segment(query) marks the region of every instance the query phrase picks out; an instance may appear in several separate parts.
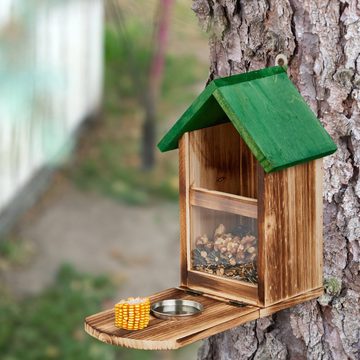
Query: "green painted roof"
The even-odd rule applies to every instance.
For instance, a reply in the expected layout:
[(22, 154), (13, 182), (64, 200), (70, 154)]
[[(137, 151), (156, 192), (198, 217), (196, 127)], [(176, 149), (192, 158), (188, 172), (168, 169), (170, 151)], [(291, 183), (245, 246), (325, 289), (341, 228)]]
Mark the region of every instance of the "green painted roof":
[(278, 170), (328, 155), (336, 151), (336, 146), (328, 134), (288, 77), (285, 70), (281, 67), (276, 66), (233, 76), (213, 80), (186, 111), (161, 140), (158, 146), (161, 151), (177, 149), (179, 138), (186, 132), (208, 127), (231, 121), (234, 126), (267, 173)]

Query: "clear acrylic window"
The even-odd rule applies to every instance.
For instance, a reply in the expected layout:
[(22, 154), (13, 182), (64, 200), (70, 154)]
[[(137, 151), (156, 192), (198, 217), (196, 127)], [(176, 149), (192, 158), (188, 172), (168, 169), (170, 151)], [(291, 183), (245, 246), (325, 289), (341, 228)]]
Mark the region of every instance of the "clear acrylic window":
[(257, 219), (230, 213), (223, 211), (213, 210), (197, 206), (191, 206), (191, 269), (212, 275), (223, 277), (230, 279), (256, 284), (258, 280), (257, 271), (258, 238), (257, 229)]

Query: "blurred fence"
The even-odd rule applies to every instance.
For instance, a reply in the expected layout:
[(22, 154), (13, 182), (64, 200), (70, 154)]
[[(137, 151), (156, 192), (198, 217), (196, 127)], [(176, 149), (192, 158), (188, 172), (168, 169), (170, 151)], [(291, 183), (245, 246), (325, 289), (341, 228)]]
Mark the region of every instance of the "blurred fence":
[(4, 209), (41, 169), (54, 163), (70, 148), (73, 135), (83, 120), (99, 108), (102, 94), (103, 50), (103, 0), (1, 0), (0, 9), (0, 93), (0, 214)]

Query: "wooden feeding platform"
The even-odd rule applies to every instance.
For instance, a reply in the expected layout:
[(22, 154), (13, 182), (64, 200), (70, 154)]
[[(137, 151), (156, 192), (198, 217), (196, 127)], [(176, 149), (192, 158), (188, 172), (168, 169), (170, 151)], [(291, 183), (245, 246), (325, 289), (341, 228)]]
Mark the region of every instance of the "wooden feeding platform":
[(115, 327), (113, 309), (85, 318), (85, 329), (89, 334), (106, 343), (139, 349), (175, 349), (242, 324), (319, 296), (323, 293), (322, 266), (323, 259), (322, 218), (322, 158), (336, 151), (336, 146), (288, 77), (284, 68), (278, 66), (212, 81), (159, 143), (160, 151), (166, 151), (179, 148), (180, 236), (180, 287), (166, 290), (150, 297), (151, 303), (171, 299), (195, 300), (203, 306), (203, 311), (195, 316), (173, 320), (151, 317), (148, 327), (142, 330), (128, 331)]
[[(257, 308), (250, 306), (238, 307), (224, 302), (207, 297), (201, 296), (201, 302), (204, 307), (204, 311), (200, 314), (186, 319), (176, 320), (165, 320), (151, 317), (150, 322), (148, 327), (142, 330), (136, 331), (129, 331), (116, 328), (114, 324), (114, 310), (108, 310), (86, 318), (85, 323), (85, 329), (87, 333), (105, 343), (137, 349), (158, 350), (163, 350), (176, 349), (212, 335), (218, 332), (226, 330), (257, 318)], [(162, 300), (169, 299), (184, 299), (188, 300), (199, 301), (199, 296), (190, 294), (185, 290), (173, 288), (161, 292), (150, 297), (152, 303)]]
[(156, 318), (152, 316), (148, 327), (142, 330), (134, 331), (130, 331), (117, 328), (114, 324), (114, 310), (110, 309), (88, 317), (85, 320), (85, 331), (90, 335), (105, 343), (120, 346), (136, 349), (153, 350), (171, 350), (179, 348), (218, 333), (271, 314), (287, 307), (292, 306), (322, 294), (322, 288), (287, 302), (276, 305), (269, 309), (263, 309), (245, 304), (228, 302), (206, 296), (193, 293), (181, 288), (172, 288), (151, 296), (150, 299), (152, 303), (162, 300), (169, 299), (182, 299), (191, 300), (199, 302), (204, 306), (204, 310), (201, 314), (181, 320), (165, 320)]

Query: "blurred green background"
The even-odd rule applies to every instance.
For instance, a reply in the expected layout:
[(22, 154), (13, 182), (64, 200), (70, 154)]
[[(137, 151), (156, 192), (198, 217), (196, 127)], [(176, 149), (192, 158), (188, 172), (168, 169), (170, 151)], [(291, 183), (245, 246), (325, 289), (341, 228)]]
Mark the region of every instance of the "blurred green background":
[[(36, 205), (26, 213), (0, 242), (0, 358), (4, 360), (17, 359), (194, 359), (199, 344), (174, 352), (144, 352), (111, 347), (93, 339), (83, 331), (83, 320), (85, 316), (112, 306), (123, 295), (150, 295), (146, 293), (133, 294), (129, 291), (141, 291), (144, 283), (149, 283), (149, 289), (159, 290), (164, 285), (161, 278), (151, 275), (150, 267), (154, 267), (154, 274), (167, 272), (162, 267), (175, 266), (178, 255), (178, 239), (177, 202), (178, 194), (177, 151), (161, 154), (156, 150), (156, 163), (151, 169), (143, 170), (141, 156), (141, 138), (145, 111), (139, 99), (148, 89), (148, 75), (153, 52), (159, 0), (119, 0), (105, 3), (106, 13), (104, 40), (105, 84), (102, 114), (81, 132), (78, 142), (70, 157), (54, 175), (48, 189)], [(164, 68), (159, 94), (156, 104), (156, 140), (160, 138), (203, 88), (208, 76), (208, 51), (206, 35), (202, 33), (188, 1), (178, 0), (173, 3), (169, 25)], [(131, 226), (143, 227), (148, 236), (133, 244)], [(163, 227), (171, 236), (171, 243), (158, 239), (158, 234), (151, 230), (152, 226), (161, 233)], [(128, 224), (127, 216), (135, 221), (133, 225), (125, 226), (120, 234), (115, 225), (120, 221)], [(96, 231), (87, 226), (85, 220), (94, 215), (97, 221)], [(163, 282), (165, 286), (176, 279), (178, 268), (169, 273), (172, 277)], [(150, 244), (153, 254), (142, 246), (144, 241)], [(85, 255), (89, 243), (93, 256)], [(133, 279), (132, 274), (139, 266), (141, 270)], [(106, 210), (93, 214), (98, 207)], [(125, 258), (128, 253), (139, 255)], [(109, 230), (113, 225), (115, 230), (109, 235)], [(133, 68), (138, 76), (134, 79)], [(93, 236), (98, 238), (88, 243)]]

